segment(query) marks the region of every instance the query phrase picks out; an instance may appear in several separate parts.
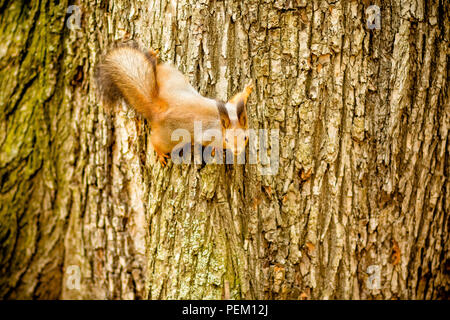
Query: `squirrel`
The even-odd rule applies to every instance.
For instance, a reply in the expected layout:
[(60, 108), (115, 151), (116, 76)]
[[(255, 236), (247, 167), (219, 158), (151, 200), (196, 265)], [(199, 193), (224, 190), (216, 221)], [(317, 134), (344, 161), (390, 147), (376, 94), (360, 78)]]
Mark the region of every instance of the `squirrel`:
[(127, 45), (118, 47), (110, 51), (96, 68), (96, 82), (105, 108), (110, 110), (112, 106), (122, 99), (150, 122), (151, 133), (149, 138), (162, 166), (165, 166), (172, 150), (179, 143), (171, 139), (173, 131), (180, 128), (189, 131), (193, 144), (212, 145), (205, 137), (195, 138), (201, 141), (194, 141), (194, 122), (201, 121), (203, 131), (212, 130), (217, 130), (222, 133), (221, 140), (215, 142), (216, 148), (229, 149), (236, 155), (244, 151), (248, 140), (248, 124), (246, 108), (247, 99), (252, 90), (252, 84), (247, 85), (243, 91), (235, 95), (227, 103), (202, 96), (194, 89), (183, 74), (173, 66), (167, 63), (161, 63), (157, 53), (151, 49), (145, 52), (136, 47)]

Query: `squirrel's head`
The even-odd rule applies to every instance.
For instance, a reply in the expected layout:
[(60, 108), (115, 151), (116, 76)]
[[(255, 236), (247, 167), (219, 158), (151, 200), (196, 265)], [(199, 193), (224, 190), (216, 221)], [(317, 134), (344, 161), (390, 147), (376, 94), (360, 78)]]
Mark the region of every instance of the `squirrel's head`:
[(223, 141), (223, 148), (231, 150), (236, 155), (238, 155), (244, 151), (248, 141), (248, 123), (246, 107), (247, 100), (252, 90), (251, 82), (243, 91), (237, 94), (225, 104), (219, 104), (219, 111), (222, 129)]

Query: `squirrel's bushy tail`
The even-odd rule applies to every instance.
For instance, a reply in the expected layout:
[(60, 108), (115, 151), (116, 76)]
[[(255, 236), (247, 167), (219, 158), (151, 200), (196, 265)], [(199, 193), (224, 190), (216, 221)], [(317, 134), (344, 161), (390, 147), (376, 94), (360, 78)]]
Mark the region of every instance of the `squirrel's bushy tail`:
[(95, 77), (103, 102), (107, 108), (111, 109), (119, 100), (123, 99), (137, 111), (150, 120), (152, 119), (154, 108), (153, 101), (157, 98), (158, 90), (156, 80), (156, 70), (157, 58), (151, 54), (147, 54), (136, 48), (128, 46), (124, 46), (111, 50), (105, 57), (103, 61), (97, 67)]

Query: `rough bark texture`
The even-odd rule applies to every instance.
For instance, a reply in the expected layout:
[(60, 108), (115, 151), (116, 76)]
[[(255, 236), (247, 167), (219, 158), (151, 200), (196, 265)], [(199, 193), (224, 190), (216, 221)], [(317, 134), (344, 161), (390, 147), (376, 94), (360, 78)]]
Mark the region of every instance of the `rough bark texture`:
[[(1, 1), (0, 9), (0, 298), (188, 299), (268, 299), (446, 299), (450, 288), (449, 217), (449, 102), (448, 75), (450, 26), (449, 1), (343, 1), (269, 0), (229, 1), (202, 0), (116, 1), (77, 1), (82, 13), (80, 30), (71, 30), (66, 26), (68, 1)], [(159, 50), (162, 60), (173, 62), (202, 94), (227, 100), (252, 78), (255, 86), (248, 105), (250, 128), (280, 129), (280, 165), (277, 175), (260, 175), (260, 165), (172, 165), (162, 169), (150, 144), (148, 123), (124, 104), (109, 115), (98, 102), (93, 77), (95, 64), (115, 40), (133, 38), (144, 46)], [(381, 30), (368, 30), (365, 11), (373, 3), (381, 8)], [(79, 290), (69, 285), (72, 267), (80, 269), (81, 283)], [(380, 289), (369, 287), (373, 266), (380, 269)]]

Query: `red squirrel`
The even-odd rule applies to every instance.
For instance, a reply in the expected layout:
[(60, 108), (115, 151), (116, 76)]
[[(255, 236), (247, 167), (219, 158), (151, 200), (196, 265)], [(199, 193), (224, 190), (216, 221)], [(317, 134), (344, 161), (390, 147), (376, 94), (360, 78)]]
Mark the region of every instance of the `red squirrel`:
[(247, 100), (252, 90), (251, 84), (247, 86), (226, 103), (201, 96), (190, 84), (185, 76), (172, 65), (165, 63), (160, 63), (157, 53), (152, 50), (144, 52), (133, 46), (121, 46), (110, 51), (99, 65), (96, 71), (97, 84), (105, 107), (109, 109), (119, 101), (123, 99), (139, 113), (149, 120), (151, 131), (151, 142), (161, 164), (165, 166), (171, 151), (179, 143), (171, 139), (173, 131), (180, 128), (189, 131), (192, 138), (191, 144), (199, 143), (205, 146), (212, 144), (202, 137), (194, 139), (194, 121), (200, 121), (204, 130), (219, 130), (222, 134), (221, 141), (216, 142), (224, 149), (229, 149), (236, 155), (244, 151), (248, 140), (247, 132), (248, 126), (246, 107)]

